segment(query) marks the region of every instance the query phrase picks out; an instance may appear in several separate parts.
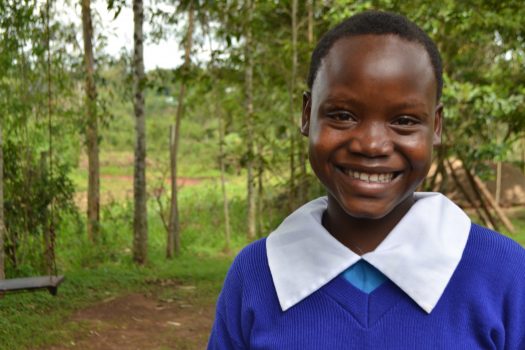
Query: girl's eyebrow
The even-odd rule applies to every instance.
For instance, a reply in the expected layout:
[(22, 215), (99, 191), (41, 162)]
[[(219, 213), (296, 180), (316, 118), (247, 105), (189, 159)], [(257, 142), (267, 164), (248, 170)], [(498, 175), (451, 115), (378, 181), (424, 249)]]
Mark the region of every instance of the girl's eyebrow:
[(336, 96), (334, 95), (330, 96), (329, 94), (321, 104), (324, 105), (334, 105), (338, 106), (343, 105), (355, 105), (359, 106), (364, 104), (358, 100), (360, 99), (356, 99), (349, 96)]
[(416, 100), (407, 100), (397, 104), (391, 106), (394, 108), (402, 109), (409, 108), (424, 108), (427, 106), (426, 103)]
[[(326, 105), (330, 106), (334, 105), (337, 106), (344, 105), (361, 106), (365, 104), (358, 99), (354, 98), (350, 96), (334, 96), (336, 95), (331, 96), (329, 95), (320, 105)], [(396, 104), (393, 103), (388, 106), (391, 109), (399, 109), (422, 108), (426, 108), (427, 104), (419, 100), (415, 99), (408, 99)]]

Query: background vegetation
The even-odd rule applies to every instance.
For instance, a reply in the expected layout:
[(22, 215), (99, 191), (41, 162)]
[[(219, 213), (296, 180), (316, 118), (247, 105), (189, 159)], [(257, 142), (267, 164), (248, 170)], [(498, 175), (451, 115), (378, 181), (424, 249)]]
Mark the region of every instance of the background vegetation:
[[(58, 299), (39, 293), (0, 298), (0, 349), (68, 340), (69, 332), (38, 333), (57, 324), (73, 310), (114, 294), (148, 287), (148, 281), (168, 276), (206, 284), (209, 295), (216, 296), (232, 255), (250, 241), (268, 234), (290, 210), (323, 192), (306, 164), (305, 143), (298, 128), (310, 53), (322, 33), (345, 17), (369, 8), (401, 12), (423, 27), (438, 44), (444, 63), (445, 144), (437, 159), (460, 158), (475, 174), (491, 177), (486, 164), (507, 161), (525, 170), (525, 8), (522, 1), (469, 0), (465, 1), (329, 0), (288, 0), (168, 1), (154, 0), (144, 3), (145, 21), (150, 24), (145, 41), (171, 37), (183, 57), (186, 48), (188, 59), (175, 68), (150, 70), (139, 84), (145, 96), (147, 223), (147, 260), (134, 264), (134, 200), (133, 193), (135, 130), (132, 43), (126, 46), (119, 58), (105, 55), (106, 35), (93, 8), (94, 77), (97, 93), (95, 101), (100, 163), (100, 213), (95, 240), (88, 236), (86, 215), (88, 184), (87, 132), (89, 119), (85, 86), (86, 74), (79, 3), (54, 0), (0, 0), (0, 143), (3, 156), (3, 214), (0, 218), (0, 256), (6, 278), (58, 273), (68, 276)], [(177, 153), (178, 213), (170, 212), (171, 196), (170, 127), (180, 120), (180, 138)], [(175, 258), (166, 260), (167, 230), (175, 214), (179, 224), (180, 250)], [(525, 244), (525, 211), (519, 208), (512, 213), (518, 242)], [(133, 5), (127, 0), (107, 0), (106, 9), (116, 18), (122, 9)]]

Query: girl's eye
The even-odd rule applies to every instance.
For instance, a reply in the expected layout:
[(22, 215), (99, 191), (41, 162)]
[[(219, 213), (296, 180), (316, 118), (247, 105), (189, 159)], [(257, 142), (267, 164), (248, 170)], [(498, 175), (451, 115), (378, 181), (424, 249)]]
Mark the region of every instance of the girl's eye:
[(408, 116), (402, 116), (398, 118), (394, 121), (395, 126), (396, 125), (403, 126), (412, 126), (418, 124), (419, 122), (416, 118)]
[(333, 111), (335, 112), (331, 112), (327, 113), (327, 116), (337, 121), (355, 121), (356, 118), (355, 117), (352, 113), (345, 111)]

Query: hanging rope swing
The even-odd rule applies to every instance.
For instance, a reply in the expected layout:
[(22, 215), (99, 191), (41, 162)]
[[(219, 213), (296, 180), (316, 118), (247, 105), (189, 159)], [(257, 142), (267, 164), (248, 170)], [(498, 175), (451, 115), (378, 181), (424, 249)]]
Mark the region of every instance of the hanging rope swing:
[[(51, 295), (55, 296), (58, 290), (58, 286), (63, 282), (65, 277), (62, 275), (57, 275), (57, 270), (55, 254), (55, 241), (56, 237), (55, 226), (54, 197), (49, 204), (49, 216), (48, 229), (44, 234), (45, 250), (43, 255), (45, 260), (48, 274), (47, 276), (40, 276), (0, 280), (0, 296), (8, 292), (14, 292), (33, 291), (47, 289)], [(47, 108), (48, 126), (49, 163), (48, 182), (52, 184), (53, 176), (53, 146), (52, 123), (52, 104), (51, 81), (51, 67), (50, 28), (49, 24), (50, 8), (49, 0), (46, 0), (46, 19), (47, 41), (47, 90), (48, 94), (47, 99), (48, 104)]]

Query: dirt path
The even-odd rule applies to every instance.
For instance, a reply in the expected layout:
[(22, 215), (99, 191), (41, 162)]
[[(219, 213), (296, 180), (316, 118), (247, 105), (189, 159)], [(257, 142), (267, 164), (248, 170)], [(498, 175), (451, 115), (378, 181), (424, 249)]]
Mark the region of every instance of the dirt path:
[(112, 298), (78, 312), (71, 317), (69, 322), (74, 322), (80, 330), (72, 343), (46, 348), (50, 350), (74, 349), (133, 350), (152, 350), (175, 349), (182, 350), (205, 349), (214, 317), (214, 304), (208, 297), (206, 301), (196, 295), (196, 287), (189, 285), (168, 284), (146, 293), (135, 293), (116, 298)]

